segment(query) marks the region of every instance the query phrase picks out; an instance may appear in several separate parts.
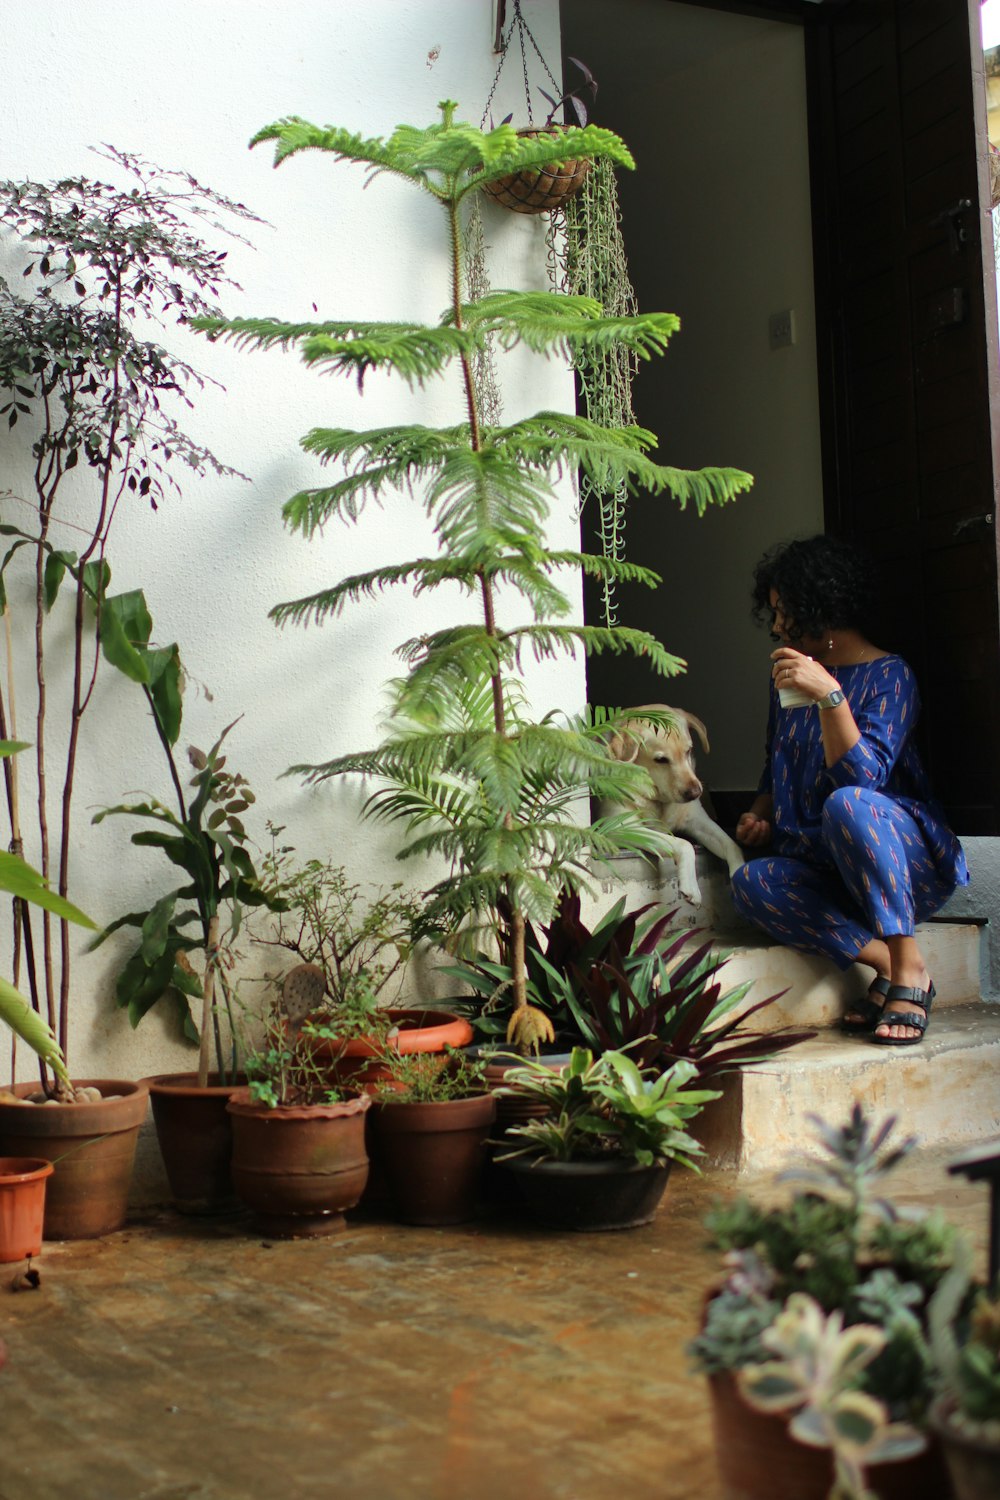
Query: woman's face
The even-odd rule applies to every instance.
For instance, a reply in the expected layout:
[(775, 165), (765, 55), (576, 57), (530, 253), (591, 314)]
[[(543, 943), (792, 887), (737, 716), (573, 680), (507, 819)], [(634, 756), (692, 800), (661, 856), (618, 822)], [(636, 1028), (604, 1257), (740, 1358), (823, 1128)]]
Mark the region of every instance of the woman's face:
[(826, 645), (827, 638), (825, 634), (817, 636), (804, 635), (796, 637), (791, 633), (794, 629), (794, 620), (786, 614), (776, 589), (772, 588), (769, 597), (772, 620), (771, 628), (772, 634), (783, 645), (790, 645), (806, 654), (815, 655)]

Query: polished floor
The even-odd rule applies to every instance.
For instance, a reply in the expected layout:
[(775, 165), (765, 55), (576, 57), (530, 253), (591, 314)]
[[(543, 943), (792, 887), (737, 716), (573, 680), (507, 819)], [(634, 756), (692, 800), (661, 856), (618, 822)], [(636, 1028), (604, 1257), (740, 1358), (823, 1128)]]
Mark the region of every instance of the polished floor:
[[(8, 1292), (14, 1268), (0, 1267), (0, 1329), (8, 1354), (0, 1376), (0, 1500), (468, 1500), (720, 1500), (703, 1382), (688, 1373), (685, 1351), (716, 1263), (703, 1246), (702, 1217), (713, 1196), (734, 1190), (732, 1178), (676, 1173), (654, 1225), (607, 1235), (574, 1235), (528, 1229), (496, 1211), (469, 1226), (444, 1230), (406, 1229), (375, 1218), (359, 1219), (327, 1241), (265, 1242), (248, 1220), (190, 1220), (167, 1210), (148, 1212), (103, 1241), (47, 1246), (37, 1261), (38, 1289)], [(915, 1203), (940, 1203), (985, 1254), (987, 1191), (946, 1176), (944, 1160), (925, 1154), (897, 1172), (894, 1198)]]

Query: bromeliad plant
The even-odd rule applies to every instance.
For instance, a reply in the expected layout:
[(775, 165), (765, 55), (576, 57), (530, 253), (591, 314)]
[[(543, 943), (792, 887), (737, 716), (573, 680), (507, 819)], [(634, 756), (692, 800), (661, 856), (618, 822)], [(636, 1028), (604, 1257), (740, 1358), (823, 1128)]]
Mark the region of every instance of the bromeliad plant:
[[(714, 953), (711, 941), (690, 948), (698, 929), (673, 929), (676, 910), (665, 913), (651, 904), (626, 913), (624, 897), (614, 904), (591, 933), (581, 919), (579, 896), (563, 894), (553, 921), (543, 931), (544, 945), (529, 922), (526, 929), (527, 992), (530, 1009), (548, 1024), (534, 1028), (538, 1041), (582, 1043), (596, 1053), (627, 1050), (641, 1067), (666, 1066), (683, 1058), (694, 1062), (702, 1079), (757, 1062), (813, 1034), (795, 1030), (759, 1035), (746, 1032), (747, 1019), (781, 995), (743, 1007), (753, 981), (724, 989), (718, 975), (727, 955)], [(475, 1022), (484, 1036), (496, 1035), (504, 1030), (502, 1011), (513, 987), (512, 967), (481, 953), (475, 962), (450, 967), (442, 971), (468, 985), (481, 1008)], [(513, 1043), (513, 1022), (507, 1022), (507, 1042)]]
[[(520, 138), (508, 123), (486, 132), (455, 120), (456, 104), (445, 102), (440, 122), (423, 129), (402, 125), (386, 140), (289, 118), (263, 128), (251, 143), (276, 142), (276, 165), (311, 149), (402, 179), (432, 198), (444, 217), (448, 303), (438, 323), (373, 323), (362, 317), (296, 324), (267, 319), (198, 318), (197, 327), (247, 348), (297, 347), (308, 366), (363, 382), (371, 371), (392, 371), (414, 388), (445, 372), (458, 371), (465, 412), (453, 426), (404, 425), (357, 431), (337, 427), (312, 430), (302, 446), (338, 471), (330, 483), (302, 491), (285, 504), (285, 519), (310, 539), (334, 519), (360, 524), (370, 510), (401, 491), (416, 498), (431, 522), (436, 552), (345, 578), (328, 589), (279, 605), (271, 613), (280, 624), (327, 621), (355, 601), (398, 587), (416, 595), (446, 586), (478, 603), (477, 616), (405, 642), (398, 648), (407, 672), (393, 684), (387, 733), (375, 749), (297, 768), (313, 783), (350, 772), (384, 780), (368, 811), (404, 823), (412, 837), (400, 856), (443, 855), (452, 869), (429, 893), (428, 921), (447, 934), (472, 919), (507, 928), (516, 1015), (526, 1019), (525, 925), (551, 918), (560, 890), (585, 884), (590, 856), (659, 844), (632, 814), (619, 814), (585, 829), (578, 822), (581, 792), (627, 805), (647, 779), (637, 767), (610, 763), (601, 740), (606, 725), (547, 717), (536, 723), (524, 711), (520, 669), (526, 653), (542, 661), (566, 652), (637, 652), (652, 671), (670, 676), (684, 666), (646, 632), (573, 624), (571, 598), (559, 575), (625, 578), (655, 586), (657, 575), (638, 565), (547, 546), (545, 532), (557, 477), (575, 469), (601, 485), (623, 483), (631, 493), (670, 494), (699, 511), (731, 499), (752, 482), (741, 470), (714, 468), (689, 473), (653, 462), (654, 435), (639, 428), (611, 429), (585, 418), (547, 410), (509, 425), (485, 426), (476, 391), (473, 364), (492, 339), (506, 352), (520, 345), (546, 356), (624, 346), (642, 360), (662, 351), (679, 320), (666, 312), (609, 319), (590, 298), (502, 290), (468, 303), (461, 284), (461, 219), (465, 201), (491, 180), (552, 159), (553, 140)], [(604, 155), (627, 167), (634, 164), (623, 142), (608, 131), (591, 126), (562, 131), (557, 150), (567, 158)], [(515, 601), (527, 607), (528, 621), (509, 620)]]
[[(31, 495), (8, 497), (0, 530), (9, 543), (0, 565), (0, 603), (8, 620), (7, 657), (16, 638), (8, 626), (25, 598), (24, 641), (33, 643), (36, 834), (28, 833), (15, 772), (6, 781), (13, 850), (33, 852), (43, 877), (65, 899), (71, 883), (72, 803), (84, 718), (94, 698), (101, 653), (130, 676), (144, 669), (124, 646), (110, 591), (109, 540), (121, 504), (158, 505), (168, 489), (179, 487), (171, 469), (235, 474), (183, 431), (171, 413), (176, 404), (189, 405), (203, 382), (190, 364), (146, 335), (168, 315), (181, 323), (214, 309), (220, 286), (234, 284), (225, 272), (225, 254), (200, 238), (203, 230), (233, 233), (226, 223), (255, 217), (247, 209), (198, 184), (188, 173), (163, 171), (139, 157), (107, 147), (101, 154), (128, 183), (121, 188), (82, 175), (55, 183), (0, 181), (0, 225), (12, 232), (27, 258), (23, 284), (34, 289), (28, 297), (0, 282), (0, 411), (24, 435), (31, 454)], [(43, 912), (40, 936), (23, 908), (15, 908), (15, 974), (23, 954), (31, 1002), (67, 1047), (72, 952), (66, 919), (60, 918), (58, 949), (50, 912)], [(66, 628), (69, 686), (58, 737), (49, 731), (52, 689), (57, 679), (51, 638)], [(0, 736), (17, 735), (12, 699), (0, 694)], [(58, 814), (51, 806), (54, 783), (59, 799)]]

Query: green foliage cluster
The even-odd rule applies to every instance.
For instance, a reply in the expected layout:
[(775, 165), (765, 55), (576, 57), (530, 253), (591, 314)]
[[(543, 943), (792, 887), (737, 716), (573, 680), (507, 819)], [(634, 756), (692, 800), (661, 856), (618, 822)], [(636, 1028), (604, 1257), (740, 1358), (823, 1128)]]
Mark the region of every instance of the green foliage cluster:
[[(282, 908), (282, 897), (268, 888), (255, 869), (243, 816), (256, 800), (244, 776), (229, 770), (222, 745), (234, 726), (230, 723), (207, 752), (190, 746), (187, 757), (195, 770), (185, 793), (173, 752), (181, 720), (165, 720), (151, 688), (146, 693), (167, 759), (178, 810), (155, 799), (106, 808), (93, 817), (96, 824), (116, 814), (138, 819), (149, 826), (131, 836), (134, 846), (158, 849), (183, 877), (183, 883), (164, 893), (147, 909), (128, 912), (105, 927), (95, 946), (123, 928), (138, 928), (141, 941), (117, 975), (115, 996), (134, 1028), (155, 1004), (164, 1000), (177, 1008), (184, 1037), (203, 1046), (199, 1072), (206, 1083), (208, 1035), (211, 1031), (221, 1081), (239, 1072), (232, 988), (229, 977), (233, 945), (240, 931), (244, 907)], [(201, 1000), (200, 1030), (190, 1010), (191, 998)], [(201, 973), (191, 965), (189, 954), (201, 954)], [(227, 1027), (221, 1026), (220, 1011), (227, 1016)], [(216, 999), (216, 985), (221, 995), (221, 1006)]]
[(885, 1335), (858, 1377), (860, 1389), (880, 1397), (893, 1417), (920, 1420), (932, 1393), (931, 1364), (926, 1338), (928, 1302), (955, 1260), (957, 1236), (938, 1214), (922, 1218), (901, 1216), (881, 1192), (883, 1179), (912, 1149), (913, 1139), (890, 1145), (894, 1122), (891, 1118), (876, 1127), (858, 1104), (845, 1123), (835, 1128), (812, 1116), (822, 1153), (782, 1176), (801, 1185), (787, 1203), (767, 1208), (743, 1196), (715, 1206), (706, 1219), (711, 1245), (725, 1254), (727, 1271), (723, 1294), (711, 1301), (703, 1328), (689, 1349), (700, 1370), (738, 1369), (766, 1358), (768, 1317), (795, 1297), (805, 1297), (827, 1314), (840, 1314), (846, 1327), (870, 1323)]
[[(171, 410), (191, 403), (204, 382), (191, 365), (146, 335), (156, 325), (214, 311), (219, 289), (228, 283), (224, 253), (204, 241), (204, 232), (233, 233), (232, 222), (255, 217), (244, 207), (207, 188), (185, 173), (163, 171), (140, 157), (108, 147), (100, 153), (129, 184), (122, 188), (84, 175), (49, 183), (0, 181), (0, 225), (16, 237), (28, 257), (22, 280), (33, 288), (30, 297), (0, 281), (0, 413), (29, 429), (32, 495), (9, 497), (0, 531), (9, 544), (0, 564), (0, 605), (18, 607), (24, 591), (31, 596), (35, 627), (18, 633), (35, 645), (34, 733), (36, 833), (40, 873), (64, 898), (69, 890), (73, 791), (83, 718), (93, 699), (101, 653), (154, 692), (160, 690), (162, 664), (145, 637), (146, 653), (128, 649), (120, 626), (139, 596), (111, 596), (108, 544), (122, 501), (141, 501), (155, 510), (169, 487), (179, 488), (170, 470), (175, 459), (196, 473), (236, 474), (180, 428)], [(15, 908), (15, 976), (23, 952), (33, 1009), (43, 1010), (65, 1049), (69, 1021), (70, 945), (65, 922), (59, 934), (59, 964), (49, 913), (43, 913), (40, 943), (23, 904)], [(68, 728), (56, 759), (47, 723), (47, 622), (64, 596), (69, 632), (70, 688), (64, 715)], [(77, 551), (64, 550), (51, 539), (66, 491), (74, 493), (73, 527), (83, 538)], [(14, 848), (20, 850), (26, 838), (17, 780), (8, 774), (5, 779)], [(17, 736), (13, 702), (0, 691), (0, 736)], [(48, 787), (61, 779), (58, 820), (50, 816)]]
[[(671, 927), (677, 911), (664, 912), (652, 904), (626, 912), (625, 897), (614, 904), (591, 932), (582, 920), (580, 897), (563, 892), (555, 916), (538, 938), (530, 922), (525, 927), (526, 1000), (550, 1020), (558, 1044), (585, 1045), (594, 1052), (625, 1051), (642, 1067), (666, 1066), (683, 1058), (694, 1063), (702, 1079), (768, 1057), (811, 1034), (797, 1030), (747, 1036), (743, 1030), (746, 1020), (778, 995), (744, 1008), (752, 981), (724, 989), (719, 975), (728, 955), (714, 951), (711, 941), (692, 945), (699, 931)], [(513, 966), (480, 953), (475, 961), (448, 967), (443, 971), (467, 985), (477, 1000), (476, 1026), (484, 1035), (496, 1035), (505, 1028), (498, 1012), (513, 990)]]
[(679, 1062), (654, 1077), (639, 1069), (627, 1054), (610, 1051), (595, 1059), (586, 1048), (573, 1048), (567, 1066), (552, 1067), (538, 1059), (527, 1059), (523, 1066), (509, 1070), (500, 1094), (537, 1100), (549, 1106), (547, 1115), (509, 1128), (506, 1139), (516, 1145), (502, 1154), (501, 1159), (523, 1155), (558, 1161), (617, 1158), (648, 1166), (655, 1162), (676, 1161), (693, 1168), (703, 1149), (684, 1128), (719, 1093), (690, 1088), (697, 1071), (691, 1063)]
[(379, 1080), (377, 1098), (385, 1105), (396, 1103), (432, 1103), (472, 1097), (486, 1092), (485, 1063), (449, 1047), (442, 1053), (402, 1053), (387, 1045), (380, 1052), (380, 1065), (386, 1076)]
[(423, 910), (422, 897), (397, 882), (388, 888), (363, 889), (359, 883), (350, 880), (344, 867), (329, 860), (311, 859), (298, 864), (293, 846), (279, 844), (284, 828), (270, 824), (271, 847), (260, 862), (262, 882), (276, 899), (276, 917), (266, 933), (254, 933), (254, 943), (293, 955), (298, 962), (319, 967), (326, 983), (322, 1012), (336, 1018), (345, 1026), (345, 1034), (362, 1034), (358, 1028), (372, 1030), (377, 1023), (377, 1007), (390, 998), (389, 988), (399, 985), (411, 957)]
[[(553, 140), (521, 138), (508, 123), (486, 132), (456, 120), (454, 103), (444, 103), (440, 121), (424, 129), (402, 124), (387, 138), (372, 138), (290, 117), (260, 130), (253, 143), (274, 142), (276, 165), (303, 151), (318, 151), (366, 169), (370, 180), (386, 172), (430, 195), (444, 214), (448, 306), (436, 324), (348, 318), (296, 323), (265, 319), (197, 318), (196, 327), (247, 348), (295, 347), (308, 366), (363, 383), (372, 371), (391, 372), (413, 387), (457, 369), (465, 402), (464, 421), (436, 429), (417, 423), (362, 431), (317, 427), (301, 440), (305, 450), (336, 470), (332, 481), (295, 494), (283, 508), (288, 525), (310, 539), (332, 520), (361, 524), (371, 507), (401, 493), (412, 497), (430, 521), (436, 546), (433, 554), (377, 567), (275, 608), (277, 622), (326, 622), (354, 601), (402, 587), (411, 596), (447, 586), (476, 604), (476, 617), (408, 640), (397, 648), (406, 672), (392, 684), (387, 731), (377, 748), (296, 769), (314, 781), (349, 773), (380, 778), (369, 813), (403, 823), (411, 837), (401, 856), (436, 855), (448, 861), (450, 874), (431, 889), (427, 918), (447, 935), (471, 920), (509, 927), (516, 1004), (525, 1007), (524, 921), (550, 919), (561, 889), (585, 882), (589, 852), (657, 845), (628, 814), (588, 831), (578, 827), (580, 793), (598, 792), (626, 806), (648, 782), (638, 767), (609, 764), (592, 720), (532, 719), (522, 711), (519, 686), (526, 653), (541, 661), (565, 653), (636, 652), (654, 672), (669, 676), (683, 665), (646, 632), (571, 623), (573, 601), (562, 577), (626, 578), (652, 586), (659, 581), (647, 568), (546, 545), (545, 531), (559, 475), (577, 471), (602, 488), (624, 486), (630, 495), (668, 493), (701, 512), (749, 487), (750, 476), (731, 469), (678, 470), (653, 461), (654, 436), (639, 428), (607, 428), (587, 418), (546, 411), (507, 425), (484, 424), (473, 377), (477, 357), (491, 345), (503, 354), (520, 347), (559, 358), (623, 347), (640, 360), (661, 352), (678, 323), (670, 313), (608, 318), (593, 298), (501, 290), (469, 302), (461, 286), (461, 216), (464, 202), (488, 181), (552, 159)], [(557, 148), (561, 157), (602, 156), (631, 167), (628, 148), (612, 133), (589, 126), (564, 130)], [(528, 618), (509, 622), (500, 615), (520, 604)]]

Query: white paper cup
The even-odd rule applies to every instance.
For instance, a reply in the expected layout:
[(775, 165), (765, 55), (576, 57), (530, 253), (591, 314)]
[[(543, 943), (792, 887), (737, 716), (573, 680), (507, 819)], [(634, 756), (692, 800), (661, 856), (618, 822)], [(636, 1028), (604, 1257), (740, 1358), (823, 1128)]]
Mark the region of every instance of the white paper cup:
[(800, 690), (792, 688), (778, 688), (778, 694), (780, 703), (783, 708), (793, 708), (813, 705), (816, 700)]

